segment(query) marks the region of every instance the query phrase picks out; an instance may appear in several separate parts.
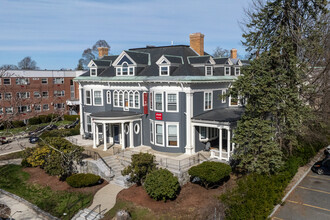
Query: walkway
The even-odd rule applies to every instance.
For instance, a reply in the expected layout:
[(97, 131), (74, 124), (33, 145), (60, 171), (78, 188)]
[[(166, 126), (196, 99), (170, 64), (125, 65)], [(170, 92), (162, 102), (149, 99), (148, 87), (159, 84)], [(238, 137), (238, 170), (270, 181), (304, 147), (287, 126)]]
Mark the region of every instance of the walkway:
[(29, 143), (29, 142), (28, 138), (25, 138), (21, 139), (13, 140), (13, 142), (6, 144), (0, 145), (0, 155), (4, 155), (12, 153), (21, 151), (28, 147), (33, 147), (37, 145), (33, 144)]
[(35, 211), (24, 204), (6, 195), (2, 194), (0, 194), (0, 203), (6, 204), (11, 210), (11, 217), (16, 220), (24, 219), (25, 220), (44, 220), (45, 218), (41, 215), (37, 214)]

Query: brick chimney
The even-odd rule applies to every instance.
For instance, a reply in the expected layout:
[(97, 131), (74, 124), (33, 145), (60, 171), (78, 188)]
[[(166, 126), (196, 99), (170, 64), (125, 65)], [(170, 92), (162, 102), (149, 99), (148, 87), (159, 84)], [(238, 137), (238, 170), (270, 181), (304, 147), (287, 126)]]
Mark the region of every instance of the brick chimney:
[(199, 32), (200, 33), (196, 33), (190, 34), (190, 47), (194, 50), (200, 55), (204, 55), (204, 34), (202, 34)]
[(109, 48), (105, 47), (98, 47), (99, 57), (100, 58), (105, 57), (103, 56), (108, 56), (108, 54)]
[(231, 56), (230, 57), (234, 59), (237, 59), (237, 49), (233, 49), (235, 48), (231, 49), (230, 53), (231, 51)]

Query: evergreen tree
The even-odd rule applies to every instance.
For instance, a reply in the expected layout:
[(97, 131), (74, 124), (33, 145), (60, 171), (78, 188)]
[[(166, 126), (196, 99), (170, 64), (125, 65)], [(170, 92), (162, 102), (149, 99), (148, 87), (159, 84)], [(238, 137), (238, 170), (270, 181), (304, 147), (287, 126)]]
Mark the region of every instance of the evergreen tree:
[(245, 114), (238, 124), (235, 134), (234, 141), (237, 145), (236, 153), (233, 157), (239, 161), (239, 167), (251, 172), (266, 173), (275, 173), (282, 164), (282, 152), (286, 154), (291, 155), (297, 143), (297, 135), (300, 131), (304, 119), (309, 113), (302, 96), (305, 90), (305, 78), (308, 73), (310, 65), (322, 50), (320, 43), (319, 30), (325, 25), (321, 18), (326, 12), (326, 1), (288, 0), (271, 0), (264, 4), (260, 1), (255, 2), (255, 10), (247, 12), (248, 17), (247, 32), (243, 35), (248, 52), (258, 57), (250, 65), (242, 70), (243, 75), (234, 83), (230, 92), (231, 96), (241, 96), (247, 98), (247, 103), (245, 109)]

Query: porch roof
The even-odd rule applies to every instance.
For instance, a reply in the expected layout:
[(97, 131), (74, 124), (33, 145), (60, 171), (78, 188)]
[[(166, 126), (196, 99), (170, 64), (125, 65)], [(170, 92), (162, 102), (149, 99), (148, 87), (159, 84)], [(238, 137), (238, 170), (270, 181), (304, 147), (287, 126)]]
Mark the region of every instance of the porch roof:
[(224, 108), (214, 109), (201, 114), (194, 117), (191, 119), (200, 120), (212, 121), (221, 122), (225, 122), (232, 123), (238, 121), (242, 116), (244, 112), (244, 108), (242, 107), (227, 107), (229, 108)]
[(117, 118), (115, 119), (124, 118), (129, 118), (141, 116), (141, 114), (139, 113), (127, 111), (106, 111), (102, 112), (99, 112), (93, 113), (92, 112), (91, 117), (96, 118)]

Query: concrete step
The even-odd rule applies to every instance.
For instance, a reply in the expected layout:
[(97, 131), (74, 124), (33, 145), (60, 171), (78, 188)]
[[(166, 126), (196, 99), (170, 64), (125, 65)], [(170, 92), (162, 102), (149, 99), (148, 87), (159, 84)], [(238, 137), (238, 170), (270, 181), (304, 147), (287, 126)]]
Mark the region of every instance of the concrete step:
[(101, 219), (105, 216), (102, 214), (99, 215), (99, 213), (93, 211), (92, 213), (91, 210), (86, 208), (86, 209), (81, 210), (71, 219), (74, 220), (86, 220), (86, 216), (88, 215), (87, 220), (95, 220), (93, 219), (97, 220)]

